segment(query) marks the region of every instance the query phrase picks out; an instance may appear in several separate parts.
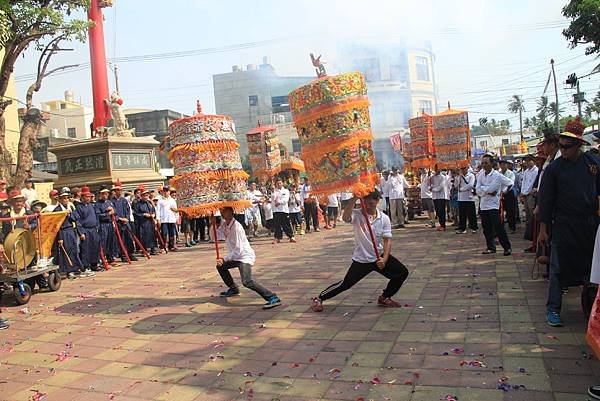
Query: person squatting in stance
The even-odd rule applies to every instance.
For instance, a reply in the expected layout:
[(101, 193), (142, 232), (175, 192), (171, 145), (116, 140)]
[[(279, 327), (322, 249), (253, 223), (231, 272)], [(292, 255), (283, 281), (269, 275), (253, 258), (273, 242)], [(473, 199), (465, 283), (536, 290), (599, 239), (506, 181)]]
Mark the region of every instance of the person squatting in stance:
[[(220, 293), (220, 297), (226, 297), (237, 296), (240, 292), (231, 275), (229, 269), (235, 268), (239, 269), (243, 285), (259, 294), (267, 302), (263, 305), (263, 309), (269, 309), (280, 305), (281, 301), (278, 296), (252, 279), (252, 267), (255, 262), (255, 253), (250, 244), (245, 234), (244, 228), (234, 217), (233, 209), (230, 207), (220, 208), (220, 214), (223, 219), (217, 231), (217, 239), (224, 239), (227, 245), (228, 251), (227, 255), (217, 260), (217, 269), (224, 283), (229, 287), (228, 290)], [(216, 219), (213, 215), (210, 219), (212, 224), (216, 224)]]
[(344, 222), (353, 224), (355, 244), (351, 265), (344, 279), (330, 286), (321, 292), (319, 296), (312, 299), (312, 310), (320, 313), (323, 309), (322, 302), (335, 296), (349, 289), (373, 271), (376, 271), (389, 279), (388, 285), (378, 299), (378, 305), (388, 307), (400, 307), (399, 303), (390, 298), (401, 288), (408, 275), (408, 269), (397, 259), (391, 255), (392, 237), (390, 218), (378, 210), (377, 205), (380, 199), (380, 193), (376, 190), (363, 199), (367, 212), (369, 223), (376, 239), (378, 254), (375, 253), (365, 218), (361, 210), (354, 208), (357, 198), (353, 197), (344, 209), (342, 217)]

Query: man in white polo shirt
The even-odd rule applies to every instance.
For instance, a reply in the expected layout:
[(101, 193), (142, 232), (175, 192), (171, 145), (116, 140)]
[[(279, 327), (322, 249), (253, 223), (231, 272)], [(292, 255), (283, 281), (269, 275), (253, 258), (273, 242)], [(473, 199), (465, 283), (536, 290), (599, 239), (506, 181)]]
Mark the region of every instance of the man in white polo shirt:
[[(521, 187), (521, 196), (520, 194), (521, 201), (524, 205), (526, 217), (526, 229), (524, 239), (533, 240), (533, 220), (534, 216), (533, 213), (536, 201), (533, 186), (538, 174), (538, 169), (535, 165), (533, 156), (528, 154), (524, 158), (524, 164), (525, 170), (523, 171), (523, 175)], [(533, 252), (533, 246), (525, 250), (527, 252)]]
[(289, 190), (284, 187), (282, 180), (278, 178), (275, 183), (275, 189), (272, 194), (271, 199), (271, 203), (273, 207), (274, 231), (275, 238), (277, 243), (281, 243), (284, 231), (290, 242), (296, 242), (291, 226), (288, 203), (289, 203), (290, 194)]
[(177, 203), (175, 199), (170, 196), (170, 187), (166, 184), (162, 189), (163, 193), (162, 198), (158, 200), (157, 217), (160, 223), (161, 229), (161, 235), (166, 242), (168, 238), (168, 243), (169, 251), (177, 251), (176, 245), (177, 229), (176, 225), (177, 221)]
[(504, 249), (504, 256), (511, 256), (511, 244), (505, 230), (504, 225), (500, 219), (500, 198), (503, 187), (513, 186), (513, 181), (506, 177), (494, 168), (495, 161), (493, 156), (487, 154), (482, 157), (481, 165), (482, 169), (477, 176), (476, 191), (481, 198), (480, 205), (480, 212), (483, 229), (487, 247), (481, 254), (491, 254), (496, 253), (495, 237), (498, 236), (499, 241)]
[[(357, 199), (353, 197), (343, 211), (343, 221), (353, 224), (354, 232), (355, 246), (351, 265), (344, 279), (323, 290), (318, 297), (313, 298), (311, 309), (316, 312), (323, 311), (322, 302), (335, 296), (351, 288), (371, 272), (376, 271), (390, 280), (377, 302), (379, 306), (388, 307), (400, 307), (400, 303), (391, 298), (401, 287), (408, 275), (408, 270), (400, 261), (391, 255), (392, 237), (390, 218), (379, 211), (377, 205), (381, 197), (378, 191), (375, 191), (363, 199), (368, 217), (368, 223), (360, 209), (354, 209)], [(377, 247), (377, 254), (369, 233), (367, 223), (371, 226)]]
[(435, 208), (434, 203), (432, 198), (431, 183), (431, 170), (427, 170), (421, 169), (420, 185), (420, 195), (422, 206), (423, 211), (427, 212), (430, 223), (431, 228), (435, 228)]

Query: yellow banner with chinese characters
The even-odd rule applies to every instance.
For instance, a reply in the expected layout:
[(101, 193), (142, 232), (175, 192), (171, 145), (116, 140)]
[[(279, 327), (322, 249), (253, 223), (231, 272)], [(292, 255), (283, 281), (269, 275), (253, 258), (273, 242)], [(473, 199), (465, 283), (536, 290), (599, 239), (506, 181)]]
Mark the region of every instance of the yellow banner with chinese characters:
[(68, 213), (65, 211), (63, 212), (53, 212), (40, 214), (39, 221), (39, 230), (34, 230), (33, 233), (36, 240), (36, 245), (39, 246), (40, 242), (38, 238), (38, 234), (41, 234), (41, 244), (40, 257), (45, 257), (49, 258), (51, 255), (52, 247), (61, 226)]

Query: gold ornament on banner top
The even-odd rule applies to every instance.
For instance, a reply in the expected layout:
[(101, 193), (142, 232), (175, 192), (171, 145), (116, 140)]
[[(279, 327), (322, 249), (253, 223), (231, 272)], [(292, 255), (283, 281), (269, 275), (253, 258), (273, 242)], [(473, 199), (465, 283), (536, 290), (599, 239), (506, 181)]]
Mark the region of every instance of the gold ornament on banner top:
[(197, 101), (197, 115), (180, 119), (170, 124), (166, 144), (169, 160), (173, 163), (175, 176), (171, 179), (170, 184), (178, 189), (178, 208), (191, 218), (208, 216), (223, 207), (231, 207), (238, 213), (251, 206), (247, 199), (247, 183), (248, 175), (243, 170), (238, 150), (239, 145), (236, 139), (235, 126), (231, 117), (227, 116), (202, 114), (200, 103)]
[(338, 192), (351, 192), (359, 196), (364, 196), (373, 191), (380, 179), (376, 167), (376, 162), (372, 147), (373, 137), (371, 130), (366, 83), (360, 71), (333, 76), (327, 76), (322, 62), (311, 54), (313, 64), (317, 69), (317, 79), (292, 91), (288, 97), (294, 121), (302, 148), (301, 156), (308, 176), (311, 180), (311, 194), (322, 196)]

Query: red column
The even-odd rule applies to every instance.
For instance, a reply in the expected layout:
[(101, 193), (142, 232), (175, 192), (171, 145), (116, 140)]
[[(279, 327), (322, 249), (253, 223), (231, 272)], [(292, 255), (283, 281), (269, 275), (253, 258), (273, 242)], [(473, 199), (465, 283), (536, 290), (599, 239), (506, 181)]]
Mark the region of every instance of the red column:
[(89, 29), (89, 41), (93, 100), (94, 115), (92, 128), (95, 131), (98, 127), (107, 126), (107, 120), (111, 118), (109, 110), (104, 100), (109, 98), (108, 79), (103, 27), (103, 15), (99, 4), (99, 0), (92, 0), (88, 12), (88, 18), (94, 23)]

